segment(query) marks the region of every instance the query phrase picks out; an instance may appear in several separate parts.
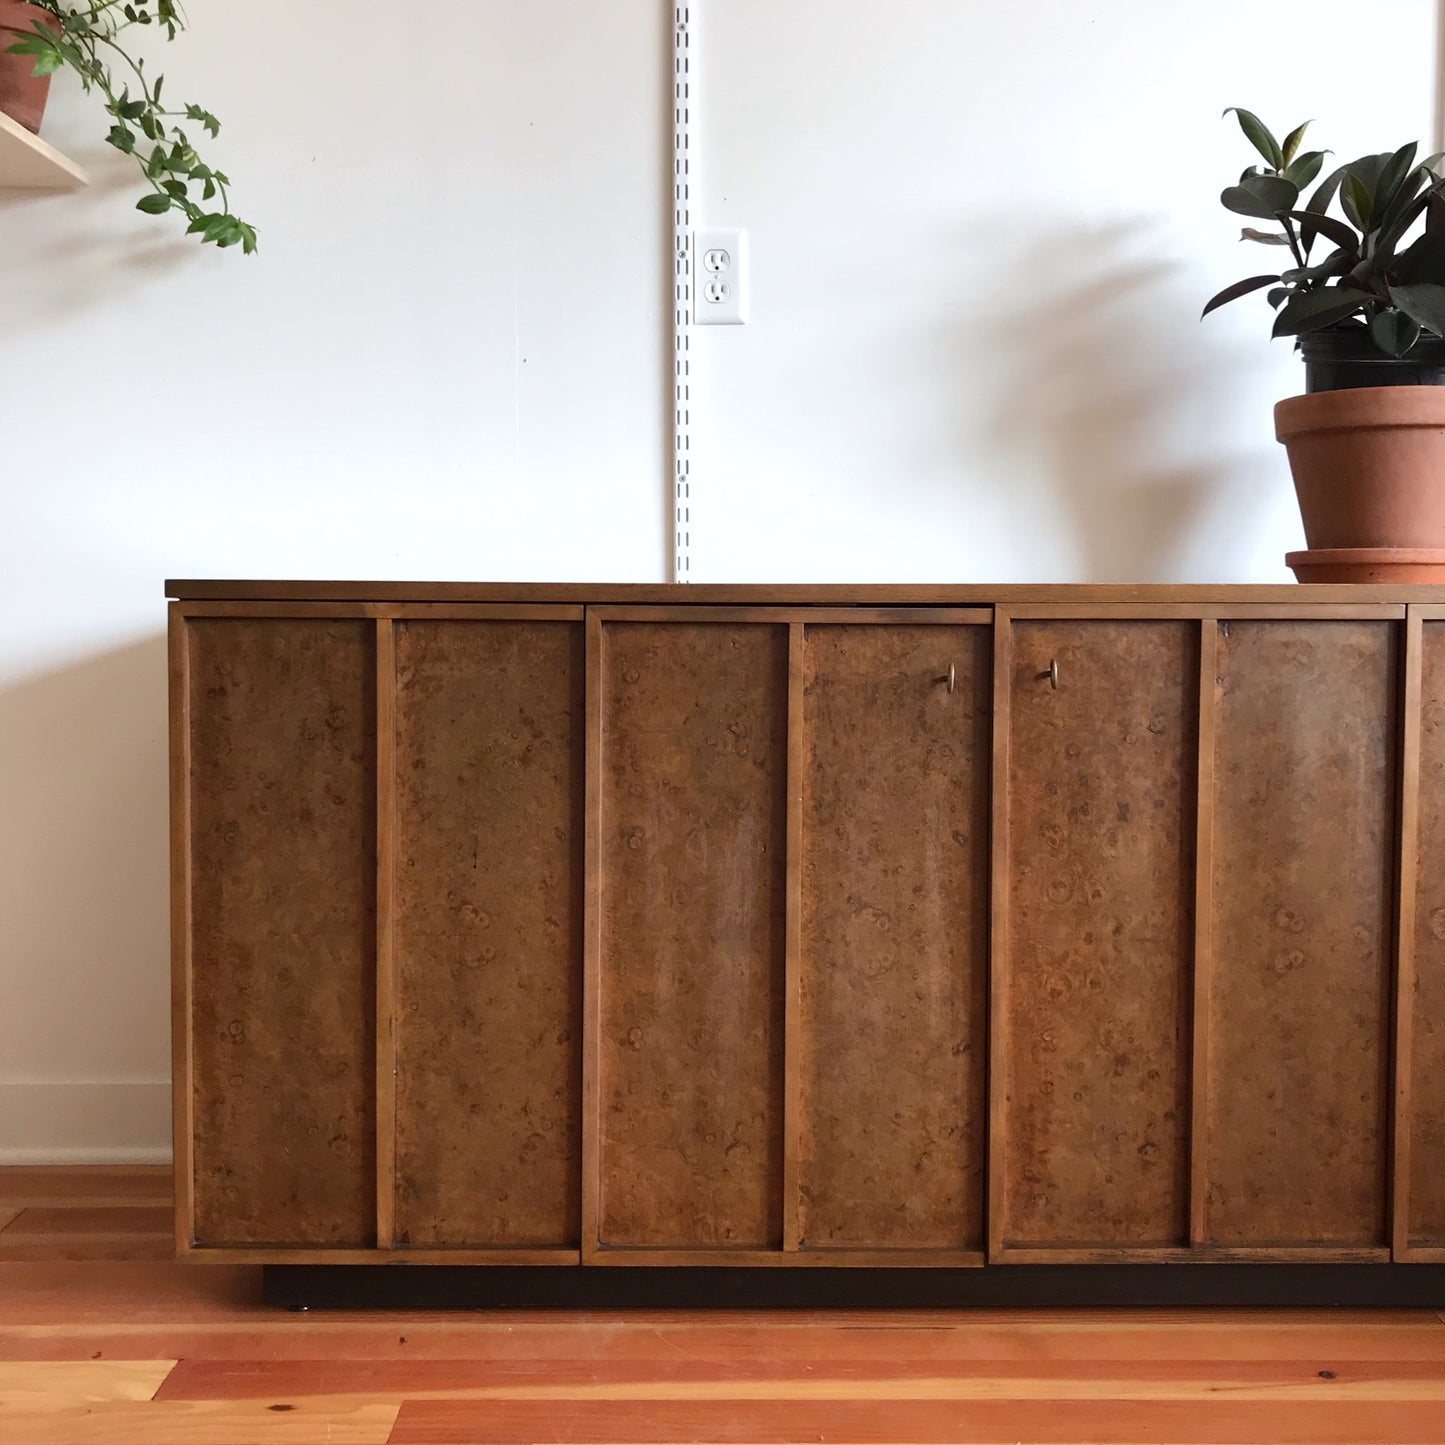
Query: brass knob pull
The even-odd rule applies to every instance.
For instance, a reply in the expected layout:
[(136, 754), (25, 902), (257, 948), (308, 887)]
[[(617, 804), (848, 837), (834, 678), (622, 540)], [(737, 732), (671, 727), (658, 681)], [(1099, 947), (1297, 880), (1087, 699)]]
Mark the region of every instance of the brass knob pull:
[(955, 664), (951, 662), (948, 667), (947, 673), (937, 678), (935, 681), (946, 684), (947, 690), (950, 694), (954, 692), (956, 683), (956, 668)]
[(1045, 672), (1039, 674), (1040, 679), (1047, 678), (1050, 682), (1051, 688), (1057, 689), (1059, 682), (1059, 669), (1057, 659), (1051, 659), (1049, 667)]

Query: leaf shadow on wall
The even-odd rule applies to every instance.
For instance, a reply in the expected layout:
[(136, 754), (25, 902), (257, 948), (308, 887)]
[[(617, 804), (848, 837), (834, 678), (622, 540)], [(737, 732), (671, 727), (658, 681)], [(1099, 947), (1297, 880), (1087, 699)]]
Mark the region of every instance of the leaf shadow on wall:
[[(1198, 273), (1169, 258), (1172, 242), (1164, 223), (1147, 219), (1091, 229), (1084, 226), (1035, 241), (1018, 253), (1018, 282), (994, 293), (1009, 298), (1028, 296), (1027, 306), (984, 307), (978, 317), (982, 344), (999, 358), (991, 416), (983, 417), (997, 455), (1015, 457), (1021, 474), (1032, 477), (1061, 546), (1074, 548), (1077, 580), (1099, 582), (1221, 580), (1231, 558), (1247, 560), (1253, 531), (1290, 499), (1289, 471), (1273, 440), (1270, 384), (1242, 367), (1227, 340), (1199, 320)], [(1222, 435), (1221, 425), (1242, 414), (1252, 417), (1248, 434)]]
[(0, 234), (7, 238), (0, 250), (0, 284), (7, 301), (0, 315), (0, 334), (17, 335), (113, 303), (119, 293), (162, 280), (195, 261), (200, 248), (196, 238), (185, 236), (183, 217), (142, 217), (133, 213), (134, 203), (145, 191), (131, 164), (108, 163), (103, 156), (86, 189), (0, 192)]
[[(0, 968), (0, 1068), (11, 1077), (100, 1082), (164, 1079), (169, 1074), (166, 641), (159, 635), (0, 688), (0, 794), (7, 802), (0, 837), (0, 905), (6, 925)], [(102, 1118), (91, 1121), (96, 1138), (82, 1143), (98, 1150), (165, 1146), (168, 1120), (157, 1120), (158, 1138), (111, 1138), (119, 1124)]]

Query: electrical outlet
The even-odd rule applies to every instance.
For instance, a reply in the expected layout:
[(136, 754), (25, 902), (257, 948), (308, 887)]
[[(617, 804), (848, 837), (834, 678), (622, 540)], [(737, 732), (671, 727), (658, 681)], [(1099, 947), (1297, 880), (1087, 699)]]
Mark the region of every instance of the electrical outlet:
[(748, 311), (748, 267), (747, 232), (741, 228), (697, 230), (694, 235), (694, 256), (697, 262), (694, 277), (694, 323), (698, 325), (740, 325), (746, 323)]

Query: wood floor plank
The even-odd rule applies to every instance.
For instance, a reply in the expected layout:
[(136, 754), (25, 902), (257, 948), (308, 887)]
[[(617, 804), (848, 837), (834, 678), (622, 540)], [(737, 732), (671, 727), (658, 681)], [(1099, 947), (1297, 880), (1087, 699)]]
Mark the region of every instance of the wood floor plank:
[(394, 1426), (398, 1406), (355, 1397), (328, 1397), (295, 1402), (225, 1401), (70, 1404), (27, 1404), (0, 1411), (0, 1439), (20, 1445), (202, 1445), (350, 1445), (385, 1445)]
[(169, 1203), (173, 1196), (173, 1174), (170, 1166), (0, 1166), (0, 1207), (50, 1206), (85, 1201), (97, 1204), (140, 1205)]
[(0, 1246), (16, 1240), (84, 1235), (112, 1236), (166, 1234), (172, 1231), (173, 1211), (169, 1206), (145, 1205), (78, 1205), (24, 1207), (0, 1234)]
[(1309, 1399), (1445, 1400), (1445, 1360), (1383, 1363), (1333, 1360), (1328, 1368), (1306, 1361), (1122, 1358), (1087, 1360), (985, 1360), (961, 1362), (942, 1374), (936, 1361), (830, 1361), (818, 1368), (767, 1358), (725, 1361), (664, 1355), (650, 1361), (572, 1360), (545, 1361), (288, 1359), (284, 1360), (181, 1360), (168, 1376), (157, 1399), (235, 1399), (359, 1393), (410, 1399), (462, 1396), (493, 1399), (787, 1399), (1196, 1398)]
[(647, 1445), (651, 1442), (704, 1442), (819, 1441), (903, 1445), (983, 1445), (983, 1441), (1054, 1445), (1105, 1442), (1115, 1445), (1261, 1445), (1439, 1445), (1445, 1425), (1438, 1403), (1234, 1402), (1030, 1401), (1026, 1402), (894, 1401), (731, 1401), (705, 1406), (696, 1402), (510, 1401), (412, 1401), (402, 1405), (391, 1438), (392, 1445), (487, 1445), (524, 1441), (539, 1445)]
[(19, 1363), (0, 1361), (0, 1438), (7, 1438), (4, 1431), (9, 1410), (17, 1406), (51, 1405), (57, 1401), (74, 1405), (110, 1401), (151, 1401), (176, 1362), (170, 1360), (117, 1360), (51, 1361)]

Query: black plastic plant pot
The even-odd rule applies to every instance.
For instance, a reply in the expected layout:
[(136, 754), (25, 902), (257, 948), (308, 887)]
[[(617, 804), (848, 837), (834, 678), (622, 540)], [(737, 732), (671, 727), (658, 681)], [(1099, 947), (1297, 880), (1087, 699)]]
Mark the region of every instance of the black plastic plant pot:
[(1425, 333), (1403, 357), (1390, 356), (1376, 345), (1367, 327), (1352, 327), (1333, 327), (1305, 334), (1300, 339), (1300, 348), (1305, 364), (1307, 393), (1398, 385), (1421, 386), (1445, 386), (1445, 340)]

